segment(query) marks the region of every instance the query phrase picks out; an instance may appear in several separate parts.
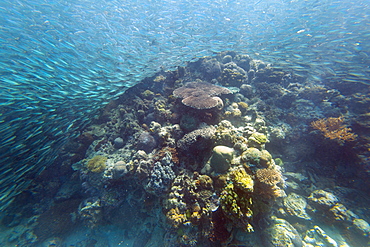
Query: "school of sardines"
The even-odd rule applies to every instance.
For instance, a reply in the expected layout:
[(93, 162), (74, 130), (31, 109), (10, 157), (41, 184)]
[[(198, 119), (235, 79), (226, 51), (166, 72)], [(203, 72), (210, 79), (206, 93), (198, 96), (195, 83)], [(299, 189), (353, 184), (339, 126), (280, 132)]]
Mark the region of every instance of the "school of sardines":
[(136, 0), (131, 1), (117, 0), (111, 1), (97, 0), (81, 1), (5, 0), (0, 3), (0, 91), (0, 209), (5, 208), (17, 194), (26, 188), (32, 178), (53, 162), (64, 144), (69, 140), (78, 136), (80, 131), (103, 105), (143, 79), (162, 69), (171, 69), (203, 56), (222, 51), (233, 50), (251, 55), (266, 62), (271, 62), (276, 69), (289, 70), (310, 80), (329, 79), (370, 84), (370, 41), (368, 19), (370, 9), (366, 1), (336, 1), (322, 0), (312, 1), (258, 0), (246, 1), (166, 0), (158, 1)]

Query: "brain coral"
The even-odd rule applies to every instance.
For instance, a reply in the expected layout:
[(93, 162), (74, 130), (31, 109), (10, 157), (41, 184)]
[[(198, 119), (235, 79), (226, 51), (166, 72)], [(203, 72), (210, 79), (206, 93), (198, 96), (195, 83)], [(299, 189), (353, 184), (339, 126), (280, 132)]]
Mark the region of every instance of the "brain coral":
[(229, 89), (215, 85), (210, 83), (199, 81), (189, 82), (185, 86), (178, 88), (173, 91), (173, 94), (175, 97), (182, 98), (182, 103), (187, 106), (197, 109), (209, 109), (213, 108), (217, 106), (223, 107), (223, 101), (218, 97), (215, 96), (219, 95), (232, 93)]

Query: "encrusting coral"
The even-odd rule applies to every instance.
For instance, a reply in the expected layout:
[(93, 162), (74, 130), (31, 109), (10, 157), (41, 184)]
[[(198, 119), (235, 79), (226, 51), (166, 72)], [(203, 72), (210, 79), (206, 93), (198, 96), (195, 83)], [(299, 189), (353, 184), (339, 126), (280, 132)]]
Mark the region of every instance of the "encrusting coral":
[(92, 172), (97, 173), (103, 172), (105, 170), (106, 166), (107, 157), (101, 156), (102, 155), (98, 155), (89, 160), (87, 164), (87, 168)]
[(357, 137), (357, 135), (351, 132), (353, 130), (342, 123), (344, 122), (344, 118), (342, 116), (337, 118), (332, 117), (325, 119), (320, 119), (315, 121), (311, 123), (311, 126), (315, 129), (320, 130), (324, 136), (324, 137), (337, 140), (340, 142), (350, 141), (354, 141)]

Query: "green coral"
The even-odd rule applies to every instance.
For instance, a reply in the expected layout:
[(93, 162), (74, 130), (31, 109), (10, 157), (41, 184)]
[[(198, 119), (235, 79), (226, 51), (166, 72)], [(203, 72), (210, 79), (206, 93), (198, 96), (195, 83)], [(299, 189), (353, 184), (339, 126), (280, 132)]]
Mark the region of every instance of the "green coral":
[(249, 224), (253, 215), (252, 206), (252, 197), (253, 187), (254, 183), (252, 178), (242, 167), (238, 167), (230, 172), (230, 180), (224, 188), (220, 196), (220, 203), (223, 211), (228, 218), (231, 219), (236, 226), (246, 229), (248, 231), (253, 231), (253, 227)]
[(234, 153), (234, 149), (224, 146), (217, 146), (215, 147), (214, 147), (212, 155), (209, 160), (206, 164), (204, 168), (202, 169), (202, 173), (211, 174), (211, 172), (215, 172), (221, 174), (227, 171), (230, 167), (230, 163), (233, 157)]
[(246, 151), (242, 153), (241, 158), (242, 161), (257, 165), (259, 164), (260, 160), (260, 158), (262, 154), (260, 150), (254, 147), (251, 147), (246, 150)]
[(257, 146), (257, 147), (262, 145), (266, 143), (267, 142), (267, 138), (266, 135), (265, 135), (261, 133), (256, 132), (254, 133), (248, 138), (248, 142), (253, 146)]
[(272, 164), (272, 155), (266, 150), (262, 150), (261, 152), (260, 161), (260, 165), (267, 168), (268, 166), (269, 168)]
[(276, 165), (282, 167), (284, 166), (284, 163), (282, 159), (281, 158), (277, 158), (274, 160)]
[(107, 157), (101, 156), (102, 155), (98, 155), (89, 160), (87, 164), (87, 168), (92, 172), (97, 173), (103, 172), (105, 170), (106, 166)]

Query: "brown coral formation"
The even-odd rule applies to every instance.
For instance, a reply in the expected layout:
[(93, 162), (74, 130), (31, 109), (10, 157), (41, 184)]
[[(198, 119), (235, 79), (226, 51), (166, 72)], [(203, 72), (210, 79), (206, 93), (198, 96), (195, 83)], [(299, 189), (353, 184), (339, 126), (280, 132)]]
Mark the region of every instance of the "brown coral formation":
[(182, 98), (182, 103), (187, 106), (197, 109), (209, 109), (220, 106), (221, 109), (223, 106), (222, 100), (217, 96), (223, 94), (229, 94), (232, 92), (228, 89), (210, 83), (199, 81), (189, 82), (185, 86), (178, 88), (173, 91), (173, 94), (175, 97)]
[(256, 193), (264, 196), (267, 198), (272, 199), (286, 196), (285, 191), (277, 185), (279, 184), (283, 184), (284, 180), (282, 174), (280, 170), (274, 169), (264, 168), (262, 169), (258, 169), (255, 175), (259, 183), (256, 184)]
[(341, 116), (342, 117), (335, 118), (331, 117), (326, 119), (320, 119), (311, 123), (311, 126), (315, 129), (320, 130), (322, 133), (326, 138), (338, 140), (340, 142), (350, 141), (354, 141), (357, 137), (357, 135), (351, 132), (353, 130), (342, 123), (344, 122), (344, 118)]
[(257, 179), (261, 182), (268, 185), (273, 186), (280, 182), (282, 179), (282, 175), (279, 171), (265, 168), (266, 169), (261, 169), (257, 170), (256, 175)]

